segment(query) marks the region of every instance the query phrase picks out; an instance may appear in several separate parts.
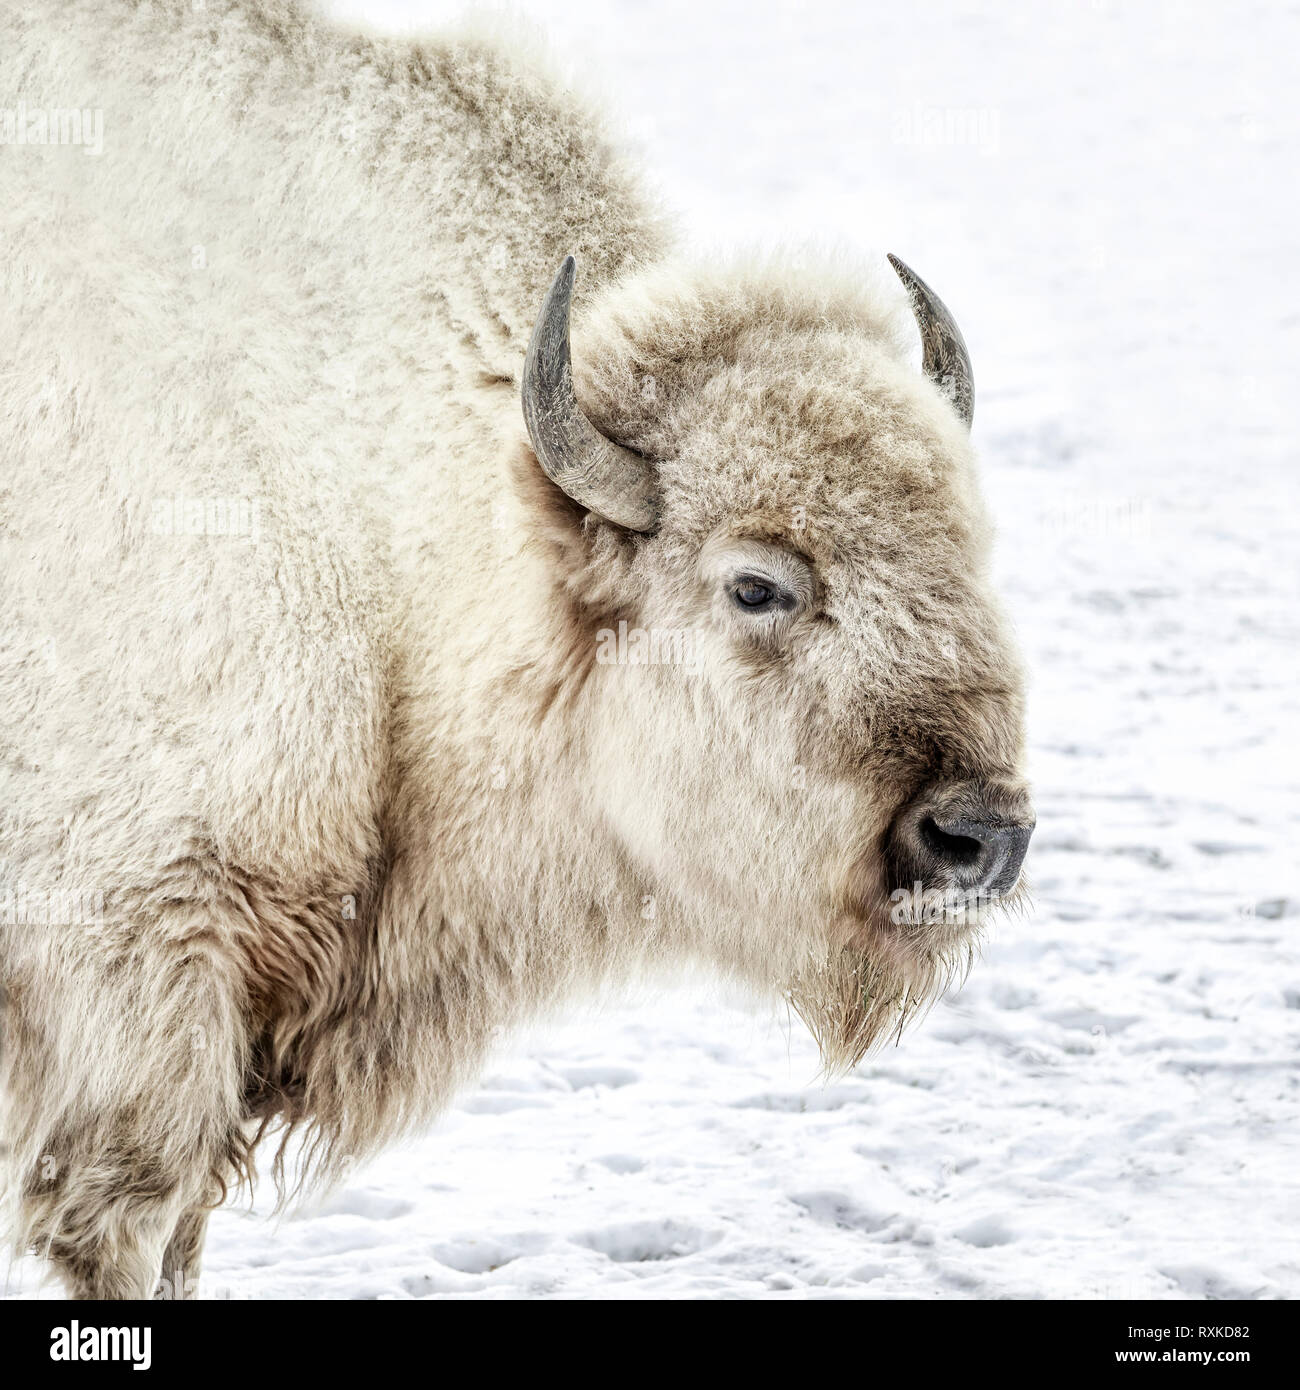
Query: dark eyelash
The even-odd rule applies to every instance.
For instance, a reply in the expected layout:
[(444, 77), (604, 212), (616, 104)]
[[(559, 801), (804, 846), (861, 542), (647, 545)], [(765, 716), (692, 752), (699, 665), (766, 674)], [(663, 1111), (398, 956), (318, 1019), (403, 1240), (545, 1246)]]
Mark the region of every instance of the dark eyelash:
[[(773, 610), (788, 611), (796, 605), (795, 597), (777, 583), (765, 577), (756, 575), (741, 575), (731, 585), (730, 592), (733, 602), (744, 611), (759, 613), (769, 612)], [(765, 589), (770, 597), (757, 603), (750, 604), (740, 597), (740, 591), (750, 586)]]

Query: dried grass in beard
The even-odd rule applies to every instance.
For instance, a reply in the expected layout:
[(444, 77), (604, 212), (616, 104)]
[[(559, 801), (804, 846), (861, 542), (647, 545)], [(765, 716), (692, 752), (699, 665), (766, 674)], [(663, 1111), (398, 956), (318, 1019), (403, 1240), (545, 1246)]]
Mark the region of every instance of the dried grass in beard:
[(844, 947), (797, 975), (788, 995), (790, 1006), (810, 1030), (820, 1050), (823, 1077), (829, 1080), (853, 1068), (874, 1048), (889, 1040), (897, 1043), (908, 1024), (921, 1017), (956, 981), (965, 979), (977, 954), (978, 940), (968, 937), (954, 941), (891, 951), (882, 959), (869, 956), (860, 949)]
[[(870, 932), (872, 943), (841, 944), (797, 974), (787, 996), (790, 1006), (812, 1033), (821, 1053), (823, 1079), (829, 1080), (852, 1069), (875, 1048), (890, 1040), (897, 1044), (908, 1025), (921, 1018), (955, 985), (963, 985), (980, 951), (988, 918), (982, 918), (960, 935), (941, 926), (901, 926), (889, 922), (884, 906)], [(996, 915), (1024, 918), (1032, 912), (1032, 890), (1024, 878), (1014, 892), (996, 902)]]

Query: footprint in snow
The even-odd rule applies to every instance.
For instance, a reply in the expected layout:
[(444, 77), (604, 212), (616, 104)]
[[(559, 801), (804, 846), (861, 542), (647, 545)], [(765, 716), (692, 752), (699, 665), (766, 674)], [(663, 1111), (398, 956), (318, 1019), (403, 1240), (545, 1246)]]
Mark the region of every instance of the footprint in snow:
[(640, 1079), (638, 1072), (629, 1068), (614, 1066), (582, 1066), (562, 1069), (561, 1074), (575, 1090), (603, 1086), (611, 1088), (617, 1088), (633, 1084)]
[(720, 1233), (704, 1231), (698, 1227), (670, 1220), (625, 1223), (575, 1237), (575, 1243), (604, 1255), (613, 1262), (627, 1264), (673, 1260), (694, 1254), (715, 1244), (721, 1239)]
[(1011, 1244), (1018, 1238), (1005, 1221), (996, 1216), (988, 1216), (977, 1220), (953, 1233), (956, 1239), (976, 1248), (989, 1248)]

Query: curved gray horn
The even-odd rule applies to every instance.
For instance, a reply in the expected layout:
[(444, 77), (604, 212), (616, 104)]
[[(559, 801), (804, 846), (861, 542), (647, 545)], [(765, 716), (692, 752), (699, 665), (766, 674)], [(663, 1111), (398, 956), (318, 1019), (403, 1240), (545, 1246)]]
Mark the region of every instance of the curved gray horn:
[(973, 419), (973, 372), (964, 339), (951, 314), (937, 294), (898, 257), (889, 254), (888, 259), (909, 293), (913, 311), (922, 339), (924, 373), (939, 386), (969, 429)]
[(651, 531), (657, 519), (655, 476), (647, 461), (603, 436), (582, 413), (574, 393), (570, 356), (569, 319), (576, 264), (572, 255), (565, 258), (544, 300), (526, 355), (522, 391), (523, 412), (531, 445), (546, 475), (577, 503), (609, 521), (638, 532)]

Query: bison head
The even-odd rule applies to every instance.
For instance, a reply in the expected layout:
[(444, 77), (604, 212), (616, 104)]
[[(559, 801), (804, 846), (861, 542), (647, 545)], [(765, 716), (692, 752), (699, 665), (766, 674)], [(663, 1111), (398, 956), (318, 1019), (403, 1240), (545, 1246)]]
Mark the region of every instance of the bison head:
[(576, 267), (566, 259), (542, 307), (524, 368), (524, 420), (567, 540), (562, 583), (587, 652), (583, 724), (589, 786), (602, 822), (697, 950), (746, 977), (780, 985), (817, 1036), (829, 1066), (850, 1065), (937, 994), (969, 962), (986, 903), (1014, 901), (1033, 819), (1022, 779), (1022, 676), (988, 577), (989, 531), (968, 436), (972, 405), (970, 365), (961, 335), (939, 298), (898, 260), (925, 350), (922, 374), (908, 365), (906, 332), (888, 295), (839, 278), (754, 267), (702, 276), (661, 268), (608, 287), (576, 323), (578, 355), (570, 362), (570, 308)]

